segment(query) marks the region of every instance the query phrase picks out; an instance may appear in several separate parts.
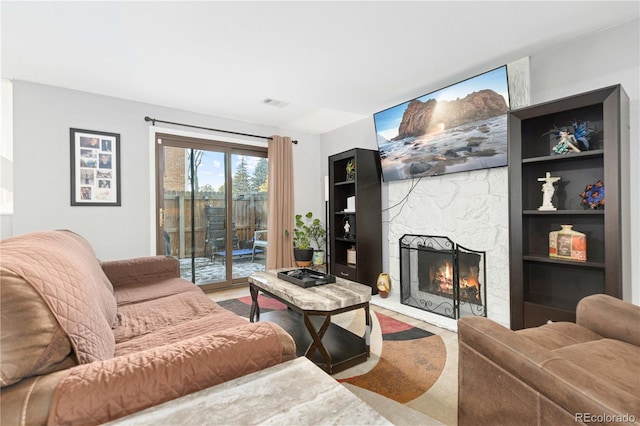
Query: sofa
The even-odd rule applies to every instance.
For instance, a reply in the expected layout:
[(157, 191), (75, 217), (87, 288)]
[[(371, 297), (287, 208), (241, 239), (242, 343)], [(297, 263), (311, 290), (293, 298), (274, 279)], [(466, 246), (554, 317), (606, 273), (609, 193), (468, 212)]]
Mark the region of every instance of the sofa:
[(458, 425), (515, 425), (640, 424), (640, 307), (603, 294), (584, 297), (577, 306), (577, 323), (560, 322), (550, 323), (534, 328), (512, 331), (486, 318), (466, 318), (458, 320), (459, 357), (458, 400)]
[(89, 242), (72, 231), (60, 230), (33, 233), (9, 238), (0, 242), (1, 324), (1, 362), (0, 423), (4, 425), (71, 424), (100, 424), (182, 396), (295, 358), (295, 344), (291, 336), (276, 324), (267, 322), (252, 323), (221, 307), (204, 294), (197, 286), (179, 277), (179, 263), (174, 257), (152, 256), (116, 261), (99, 262)]

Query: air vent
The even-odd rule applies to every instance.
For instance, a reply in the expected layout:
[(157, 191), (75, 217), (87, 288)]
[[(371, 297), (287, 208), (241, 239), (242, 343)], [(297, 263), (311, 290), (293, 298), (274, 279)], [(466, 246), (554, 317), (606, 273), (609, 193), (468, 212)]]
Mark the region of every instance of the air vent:
[(287, 102), (274, 99), (270, 98), (267, 98), (263, 100), (263, 103), (268, 105), (280, 108), (282, 108), (286, 107), (289, 103)]

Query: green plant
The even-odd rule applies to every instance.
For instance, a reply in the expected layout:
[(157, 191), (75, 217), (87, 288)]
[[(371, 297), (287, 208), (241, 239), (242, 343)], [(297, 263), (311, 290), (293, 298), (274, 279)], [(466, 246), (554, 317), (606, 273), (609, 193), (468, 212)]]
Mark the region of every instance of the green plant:
[[(307, 212), (306, 215), (297, 214), (295, 217), (295, 227), (293, 231), (293, 247), (300, 249), (306, 249), (311, 248), (312, 241), (320, 251), (326, 242), (326, 231), (321, 221), (313, 216), (312, 212)], [(288, 230), (285, 235), (289, 235)]]

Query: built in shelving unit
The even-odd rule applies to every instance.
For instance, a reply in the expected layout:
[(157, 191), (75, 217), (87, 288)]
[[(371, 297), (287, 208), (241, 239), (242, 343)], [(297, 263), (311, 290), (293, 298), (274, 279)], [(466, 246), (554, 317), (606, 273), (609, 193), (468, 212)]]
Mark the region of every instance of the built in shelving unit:
[[(575, 312), (578, 301), (589, 294), (603, 293), (622, 298), (624, 232), (627, 232), (628, 208), (623, 207), (628, 196), (629, 99), (620, 85), (511, 111), (509, 117), (510, 279), (511, 329), (518, 329), (538, 326), (549, 321), (575, 321)], [(574, 230), (587, 234), (587, 262), (581, 262), (552, 259), (548, 254), (549, 232), (560, 229), (561, 224), (572, 224)], [(586, 122), (594, 129), (588, 150), (557, 155), (552, 155), (557, 140), (546, 133), (555, 128), (561, 128), (575, 122)], [(606, 208), (593, 210), (582, 205), (580, 195), (588, 184), (593, 184), (599, 180), (604, 183)], [(556, 190), (553, 200), (556, 211), (541, 211), (537, 208), (542, 204), (541, 182), (537, 180), (547, 172), (562, 179), (554, 185)]]
[[(373, 294), (377, 294), (376, 278), (382, 271), (381, 174), (378, 151), (357, 148), (341, 153), (329, 156), (329, 234), (330, 258), (330, 273), (343, 278), (370, 286)], [(352, 159), (355, 164), (353, 177), (347, 178), (347, 165)], [(349, 197), (354, 197), (353, 210), (349, 209), (348, 202)], [(349, 222), (349, 232), (345, 233), (344, 225)]]

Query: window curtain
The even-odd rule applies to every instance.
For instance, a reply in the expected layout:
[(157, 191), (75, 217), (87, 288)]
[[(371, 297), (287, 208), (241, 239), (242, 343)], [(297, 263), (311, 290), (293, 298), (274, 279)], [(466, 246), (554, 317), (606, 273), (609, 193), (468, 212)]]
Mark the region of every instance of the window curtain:
[(293, 180), (293, 155), (291, 137), (273, 136), (268, 145), (268, 242), (266, 269), (286, 268), (294, 266), (292, 238), (294, 219)]

